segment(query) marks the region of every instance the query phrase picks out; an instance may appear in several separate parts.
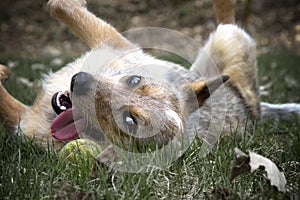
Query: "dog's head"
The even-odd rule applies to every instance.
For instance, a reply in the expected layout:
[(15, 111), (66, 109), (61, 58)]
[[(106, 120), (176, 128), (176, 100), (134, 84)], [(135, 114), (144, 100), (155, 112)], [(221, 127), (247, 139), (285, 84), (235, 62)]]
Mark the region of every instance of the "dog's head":
[[(134, 66), (120, 66), (120, 63), (131, 63), (122, 61), (123, 62), (113, 62), (110, 66), (106, 67), (109, 71), (98, 73), (79, 72), (72, 77), (70, 90), (72, 94), (59, 94), (54, 98), (60, 105), (64, 104), (69, 108), (60, 115), (73, 115), (74, 121), (77, 122), (77, 132), (81, 131), (81, 127), (89, 125), (96, 127), (112, 142), (128, 149), (132, 147), (143, 148), (160, 148), (174, 138), (174, 136), (185, 132), (188, 122), (189, 115), (202, 106), (205, 101), (210, 95), (214, 91), (224, 82), (228, 80), (227, 76), (218, 77), (207, 80), (193, 80), (189, 75), (190, 71), (186, 70), (179, 71), (186, 75), (184, 76), (171, 67), (164, 67), (160, 65), (148, 63), (140, 63)], [(61, 132), (55, 125), (61, 123), (55, 119), (53, 135), (59, 139), (71, 139), (71, 137), (65, 138), (61, 136), (65, 131)], [(70, 99), (70, 95), (72, 100), (63, 101), (60, 99)], [(74, 110), (79, 111), (80, 114), (74, 114)], [(170, 63), (162, 61), (163, 64), (169, 65)], [(91, 137), (95, 137), (96, 132), (91, 134)], [(119, 69), (114, 71), (113, 73), (110, 69)], [(66, 120), (62, 116), (60, 120)]]

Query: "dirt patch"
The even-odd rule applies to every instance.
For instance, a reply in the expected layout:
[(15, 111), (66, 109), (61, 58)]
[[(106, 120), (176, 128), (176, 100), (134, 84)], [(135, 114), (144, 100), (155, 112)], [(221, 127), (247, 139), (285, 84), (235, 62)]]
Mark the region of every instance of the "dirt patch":
[[(88, 50), (87, 46), (78, 39), (72, 35), (65, 25), (56, 21), (49, 13), (45, 1), (2, 0), (0, 3), (0, 41), (1, 57), (49, 57), (66, 56), (70, 57), (77, 56)], [(147, 0), (143, 1), (133, 0), (108, 0), (104, 2), (95, 0), (88, 0), (88, 8), (98, 16), (102, 17), (121, 31), (139, 27), (152, 26), (174, 29), (184, 33), (203, 44), (210, 33), (216, 28), (214, 15), (210, 0), (190, 0), (186, 1), (174, 0), (169, 1)], [(238, 1), (237, 12), (237, 23), (248, 31), (254, 38), (257, 41), (259, 53), (274, 52), (284, 49), (289, 49), (294, 52), (300, 53), (300, 2), (295, 0), (279, 0), (275, 2), (271, 0), (244, 0)], [(246, 3), (251, 1), (251, 5)]]

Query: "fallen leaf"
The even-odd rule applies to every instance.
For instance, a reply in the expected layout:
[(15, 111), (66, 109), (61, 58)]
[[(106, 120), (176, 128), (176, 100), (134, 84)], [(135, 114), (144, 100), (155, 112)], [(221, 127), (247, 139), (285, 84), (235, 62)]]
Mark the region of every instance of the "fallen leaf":
[(286, 190), (286, 183), (287, 185), (286, 179), (283, 172), (280, 171), (274, 162), (273, 162), (269, 159), (258, 154), (254, 152), (249, 151), (249, 156), (247, 155), (237, 148), (234, 149), (237, 159), (233, 162), (231, 170), (230, 181), (232, 181), (239, 175), (244, 173), (249, 172), (253, 173), (255, 170), (263, 168), (266, 172), (271, 185), (277, 187), (278, 191), (285, 192)]
[(264, 169), (267, 173), (267, 175), (271, 185), (277, 187), (278, 190), (282, 192), (285, 192), (286, 190), (286, 179), (283, 172), (280, 171), (274, 162), (273, 162), (269, 159), (260, 155), (250, 151), (249, 153), (250, 159), (250, 164), (249, 162), (251, 169), (251, 173), (256, 170), (260, 168), (258, 167), (264, 167)]
[(234, 149), (237, 158), (232, 165), (231, 172), (230, 181), (231, 181), (241, 174), (248, 172), (250, 172), (250, 166), (249, 164), (250, 160), (249, 156), (248, 156), (239, 149), (237, 148)]

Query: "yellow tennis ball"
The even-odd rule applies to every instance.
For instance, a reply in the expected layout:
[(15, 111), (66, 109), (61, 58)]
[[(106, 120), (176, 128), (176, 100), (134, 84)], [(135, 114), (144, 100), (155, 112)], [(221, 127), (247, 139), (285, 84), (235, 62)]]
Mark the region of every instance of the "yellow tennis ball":
[(74, 164), (82, 168), (88, 167), (92, 167), (95, 158), (101, 153), (102, 149), (100, 145), (91, 140), (87, 139), (78, 139), (69, 142), (60, 150), (59, 154), (59, 158), (61, 159), (65, 159), (73, 164)]

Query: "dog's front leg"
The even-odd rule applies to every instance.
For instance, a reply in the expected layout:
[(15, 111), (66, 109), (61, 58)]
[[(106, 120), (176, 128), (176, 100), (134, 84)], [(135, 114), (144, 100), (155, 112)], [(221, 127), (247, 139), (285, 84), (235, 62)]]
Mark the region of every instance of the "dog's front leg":
[(108, 42), (108, 45), (117, 48), (128, 48), (135, 47), (126, 39), (114, 28), (110, 25), (87, 10), (84, 6), (86, 2), (79, 0), (49, 0), (48, 4), (51, 14), (64, 23), (82, 40), (92, 48), (94, 48), (100, 45), (104, 42)]
[(11, 132), (14, 132), (20, 120), (21, 115), (25, 110), (26, 106), (17, 100), (9, 94), (3, 86), (2, 83), (6, 81), (9, 77), (10, 73), (10, 71), (6, 66), (0, 65), (0, 125), (3, 125), (5, 129)]

